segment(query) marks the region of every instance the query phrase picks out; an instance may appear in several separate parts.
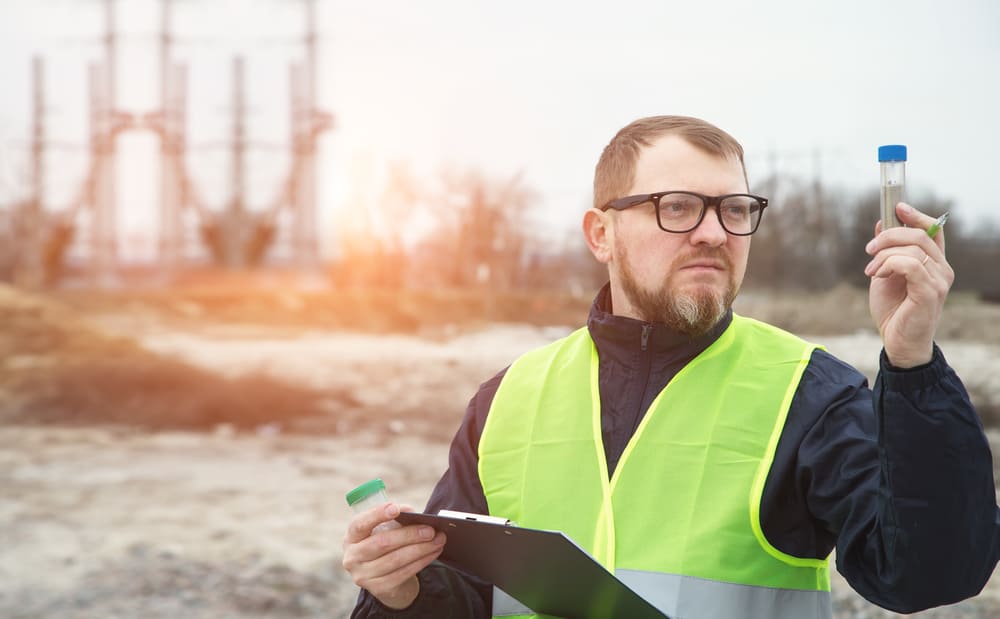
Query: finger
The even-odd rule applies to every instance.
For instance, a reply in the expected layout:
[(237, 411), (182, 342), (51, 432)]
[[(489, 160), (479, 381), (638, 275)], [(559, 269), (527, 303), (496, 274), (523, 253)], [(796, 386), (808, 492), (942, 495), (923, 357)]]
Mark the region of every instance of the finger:
[(928, 274), (933, 275), (931, 271), (934, 264), (926, 253), (919, 258), (910, 254), (895, 254), (888, 256), (882, 256), (870, 262), (865, 269), (865, 275), (874, 278), (883, 278), (898, 274), (904, 275), (909, 280), (913, 280), (917, 274), (921, 274), (925, 280)]
[(896, 210), (897, 216), (903, 224), (909, 227), (919, 228), (926, 231), (937, 219), (921, 212), (905, 202), (901, 202), (896, 205)]
[(382, 530), (360, 543), (378, 549), (377, 554), (381, 555), (402, 547), (428, 542), (434, 538), (436, 533), (433, 527), (420, 524), (416, 524), (388, 530)]
[[(905, 202), (901, 202), (896, 205), (897, 216), (904, 225), (911, 228), (918, 228), (926, 231), (937, 219), (921, 212)], [(881, 218), (875, 225), (875, 236), (878, 236), (884, 229)]]
[(431, 529), (428, 536), (422, 529), (420, 536), (416, 539), (411, 535), (407, 536), (407, 542), (399, 545), (390, 544), (380, 545), (374, 550), (379, 555), (366, 562), (372, 574), (389, 574), (430, 553), (440, 550), (446, 542), (445, 533), (436, 532)]
[(895, 247), (879, 251), (865, 269), (865, 274), (872, 279), (880, 279), (901, 275), (906, 281), (908, 290), (915, 293), (926, 299), (937, 298), (943, 299), (953, 283), (955, 276), (954, 271), (937, 248), (932, 246), (931, 252), (924, 252), (915, 245)]
[(930, 262), (931, 254), (924, 251), (918, 246), (914, 245), (908, 245), (906, 246), (899, 246), (883, 249), (877, 252), (866, 266), (864, 270), (865, 275), (872, 276), (881, 269), (887, 260), (902, 258), (913, 261), (921, 266), (925, 266)]
[(879, 279), (897, 276), (902, 276), (907, 282), (908, 289), (915, 285), (931, 284), (934, 278), (928, 276), (929, 272), (928, 265), (921, 264), (922, 259), (918, 259), (908, 254), (898, 254), (887, 257), (871, 268), (866, 270), (866, 274), (873, 279)]
[(345, 544), (344, 552), (345, 558), (349, 555), (352, 560), (358, 563), (373, 562), (404, 547), (417, 545), (433, 541), (436, 533), (432, 527), (425, 525), (411, 525), (387, 530), (380, 530), (369, 537), (353, 544)]
[(439, 557), (444, 548), (442, 544), (399, 564), (391, 571), (374, 570), (368, 574), (355, 575), (355, 584), (369, 591), (377, 596), (395, 589)]
[(379, 524), (393, 520), (399, 514), (400, 508), (397, 504), (391, 503), (387, 503), (382, 505), (371, 508), (355, 516), (350, 522), (344, 540), (345, 545), (359, 542), (371, 536), (372, 530)]
[[(883, 251), (909, 247), (915, 248), (914, 251), (930, 254), (932, 258), (940, 262), (944, 261), (943, 245), (936, 243), (937, 239), (931, 239), (923, 229), (910, 227), (897, 227), (880, 232), (866, 244), (865, 251), (870, 255), (875, 256)], [(919, 256), (921, 261), (924, 256)]]
[[(427, 557), (432, 557), (427, 563), (437, 557), (443, 549), (446, 539), (444, 533), (435, 533), (430, 539), (420, 535), (420, 541), (400, 546), (391, 544), (381, 543), (374, 544), (368, 543), (380, 538), (389, 536), (384, 531), (371, 540), (346, 548), (342, 562), (344, 569), (349, 572), (356, 583), (363, 586), (370, 581), (398, 573), (406, 567)], [(400, 581), (405, 580), (408, 574), (401, 577)]]
[[(929, 215), (925, 214), (908, 204), (902, 202), (897, 205), (897, 214), (902, 222), (909, 227), (918, 228), (926, 232), (930, 227), (936, 223), (937, 219)], [(944, 231), (940, 228), (937, 233), (932, 239), (933, 243), (943, 252), (944, 248)]]

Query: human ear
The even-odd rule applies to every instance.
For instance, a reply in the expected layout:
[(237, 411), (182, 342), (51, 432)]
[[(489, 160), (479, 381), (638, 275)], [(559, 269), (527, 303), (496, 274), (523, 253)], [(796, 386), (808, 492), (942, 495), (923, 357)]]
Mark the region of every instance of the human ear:
[(584, 215), (582, 225), (585, 239), (589, 249), (598, 261), (605, 264), (609, 263), (613, 254), (612, 249), (613, 236), (612, 231), (613, 222), (609, 212), (591, 208)]

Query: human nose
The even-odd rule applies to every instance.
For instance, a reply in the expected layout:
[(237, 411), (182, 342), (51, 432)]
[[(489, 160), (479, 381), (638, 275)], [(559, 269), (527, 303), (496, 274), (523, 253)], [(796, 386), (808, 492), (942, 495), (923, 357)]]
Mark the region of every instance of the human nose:
[(690, 234), (690, 240), (692, 244), (706, 244), (714, 247), (723, 245), (728, 238), (728, 234), (721, 224), (718, 214), (717, 206), (713, 205), (707, 207), (702, 219), (697, 226)]

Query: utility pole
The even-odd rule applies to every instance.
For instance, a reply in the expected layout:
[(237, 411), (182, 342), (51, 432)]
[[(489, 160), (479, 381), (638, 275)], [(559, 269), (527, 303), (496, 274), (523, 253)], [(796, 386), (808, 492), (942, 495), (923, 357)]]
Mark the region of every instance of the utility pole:
[(20, 244), (19, 259), (15, 280), (18, 284), (28, 288), (39, 288), (43, 282), (43, 272), (42, 255), (45, 236), (44, 229), (46, 223), (44, 209), (45, 170), (44, 166), (45, 128), (44, 65), (41, 57), (35, 56), (32, 60), (32, 107), (33, 113), (31, 151), (31, 194), (21, 209), (21, 215), (18, 220), (20, 230), (16, 232), (15, 243)]
[(174, 78), (175, 70), (171, 60), (171, 44), (172, 4), (171, 0), (162, 0), (161, 9), (161, 31), (159, 37), (160, 106), (155, 127), (160, 139), (160, 225), (159, 256), (167, 273), (173, 273), (179, 265), (181, 251), (182, 233), (179, 166), (177, 160), (179, 156), (178, 141), (182, 128), (176, 127), (174, 110), (175, 98)]
[(98, 158), (94, 162), (97, 181), (96, 199), (92, 202), (91, 241), (92, 276), (96, 285), (105, 286), (112, 282), (117, 257), (116, 236), (116, 135), (123, 120), (116, 108), (116, 78), (117, 44), (115, 0), (105, 0), (105, 65), (97, 86), (104, 93), (96, 98), (100, 104), (96, 110), (98, 130), (98, 147), (93, 151)]
[[(44, 62), (39, 56), (35, 56), (32, 63), (33, 89), (33, 109), (32, 154), (32, 196), (31, 200), (34, 224), (40, 224), (44, 199), (45, 174), (44, 165), (45, 119), (44, 72)], [(41, 226), (35, 225), (36, 229)]]
[(317, 34), (316, 29), (315, 0), (305, 0), (306, 5), (305, 44), (306, 59), (305, 63), (304, 98), (305, 112), (308, 123), (306, 142), (303, 150), (299, 194), (300, 199), (298, 215), (295, 219), (295, 242), (298, 264), (302, 266), (313, 266), (317, 263), (316, 221), (316, 144), (317, 132), (315, 127), (316, 113)]
[(305, 62), (292, 68), (292, 148), (293, 162), (290, 186), (290, 202), (293, 208), (292, 235), (296, 263), (301, 267), (314, 267), (319, 261), (316, 210), (316, 190), (317, 138), (320, 133), (329, 129), (332, 123), (330, 115), (319, 111), (316, 104), (317, 96), (317, 53), (318, 37), (316, 27), (316, 0), (305, 0)]
[(246, 206), (246, 194), (245, 153), (247, 148), (245, 86), (245, 62), (243, 57), (236, 57), (233, 62), (233, 88), (231, 142), (231, 178), (232, 196), (228, 207), (222, 217), (223, 224), (221, 229), (224, 260), (226, 266), (233, 268), (242, 268), (246, 262), (245, 250), (247, 238), (248, 220)]

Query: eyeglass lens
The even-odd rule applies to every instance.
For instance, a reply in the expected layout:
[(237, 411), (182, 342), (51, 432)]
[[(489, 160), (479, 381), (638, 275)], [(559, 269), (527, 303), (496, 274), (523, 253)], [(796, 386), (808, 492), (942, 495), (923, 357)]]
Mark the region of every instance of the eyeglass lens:
[[(702, 216), (702, 212), (706, 207), (705, 201), (700, 196), (683, 193), (668, 193), (660, 197), (659, 204), (659, 218), (662, 228), (671, 231), (686, 231), (695, 227)], [(731, 196), (723, 199), (717, 207), (723, 227), (729, 232), (735, 234), (748, 234), (754, 230), (762, 214), (762, 204), (749, 196)]]

